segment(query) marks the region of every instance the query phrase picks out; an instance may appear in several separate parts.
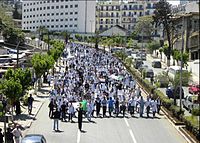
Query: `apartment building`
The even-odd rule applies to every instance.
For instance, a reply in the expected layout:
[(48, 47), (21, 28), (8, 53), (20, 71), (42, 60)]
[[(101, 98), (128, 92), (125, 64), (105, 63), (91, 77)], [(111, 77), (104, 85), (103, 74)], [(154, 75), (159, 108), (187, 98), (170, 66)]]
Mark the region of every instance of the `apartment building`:
[(130, 31), (133, 31), (135, 25), (139, 17), (146, 15), (150, 15), (153, 14), (155, 7), (155, 2), (156, 4), (157, 0), (150, 0), (148, 1), (138, 1), (120, 2), (121, 1), (115, 2), (117, 1), (109, 2), (98, 2), (96, 8), (96, 30), (101, 31), (107, 30), (108, 29), (116, 25), (119, 25), (126, 29)]
[(81, 0), (43, 0), (39, 1), (29, 0), (24, 0), (22, 6), (22, 29), (24, 30), (37, 31), (37, 30), (40, 26), (44, 26), (45, 27), (51, 31), (68, 31), (76, 33), (90, 33), (95, 31), (95, 9), (96, 3), (95, 1)]

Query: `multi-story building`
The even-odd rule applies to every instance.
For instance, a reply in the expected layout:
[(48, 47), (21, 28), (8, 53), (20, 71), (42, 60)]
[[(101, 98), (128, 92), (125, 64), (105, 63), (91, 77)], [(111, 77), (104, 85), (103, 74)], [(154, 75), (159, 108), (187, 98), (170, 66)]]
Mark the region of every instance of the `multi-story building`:
[(156, 0), (151, 0), (147, 1), (138, 1), (120, 2), (121, 1), (115, 2), (98, 2), (96, 8), (96, 30), (101, 31), (102, 31), (106, 30), (115, 25), (119, 25), (128, 30), (131, 31), (133, 30), (139, 16), (140, 17), (145, 15), (149, 15), (153, 14), (155, 7), (155, 5), (154, 4), (158, 1)]
[(40, 26), (44, 26), (45, 27), (51, 31), (67, 31), (81, 33), (90, 33), (95, 31), (95, 9), (96, 3), (95, 1), (81, 0), (45, 0), (37, 1), (29, 0), (25, 0), (23, 1), (22, 10), (22, 29), (25, 30), (36, 31)]

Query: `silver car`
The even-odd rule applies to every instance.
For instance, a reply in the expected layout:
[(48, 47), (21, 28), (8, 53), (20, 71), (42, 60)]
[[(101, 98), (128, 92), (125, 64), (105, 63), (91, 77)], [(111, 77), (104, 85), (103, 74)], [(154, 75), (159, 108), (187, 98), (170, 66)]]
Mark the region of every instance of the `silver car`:
[(43, 135), (37, 134), (28, 134), (30, 135), (26, 135), (21, 141), (21, 143), (47, 143), (45, 137)]

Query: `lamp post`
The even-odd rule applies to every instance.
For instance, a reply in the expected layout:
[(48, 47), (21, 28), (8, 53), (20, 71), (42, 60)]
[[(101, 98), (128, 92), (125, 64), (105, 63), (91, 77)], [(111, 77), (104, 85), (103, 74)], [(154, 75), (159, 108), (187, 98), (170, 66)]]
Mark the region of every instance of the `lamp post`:
[(183, 61), (183, 57), (184, 43), (184, 27), (185, 29), (184, 22), (184, 16), (183, 14), (182, 21), (182, 40), (181, 55), (181, 61), (180, 76), (180, 93), (179, 91), (180, 95), (180, 112), (182, 109), (182, 75)]

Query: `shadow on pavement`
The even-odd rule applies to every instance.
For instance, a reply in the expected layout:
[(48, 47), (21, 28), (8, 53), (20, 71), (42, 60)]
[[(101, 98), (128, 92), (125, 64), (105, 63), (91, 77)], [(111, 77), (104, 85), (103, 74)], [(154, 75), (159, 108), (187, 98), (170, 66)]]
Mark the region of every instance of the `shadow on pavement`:
[[(31, 119), (36, 120), (36, 118), (26, 114), (21, 114), (13, 117), (15, 121), (16, 120), (24, 120), (24, 121), (28, 119)], [(32, 115), (33, 115), (33, 114), (32, 113)]]

